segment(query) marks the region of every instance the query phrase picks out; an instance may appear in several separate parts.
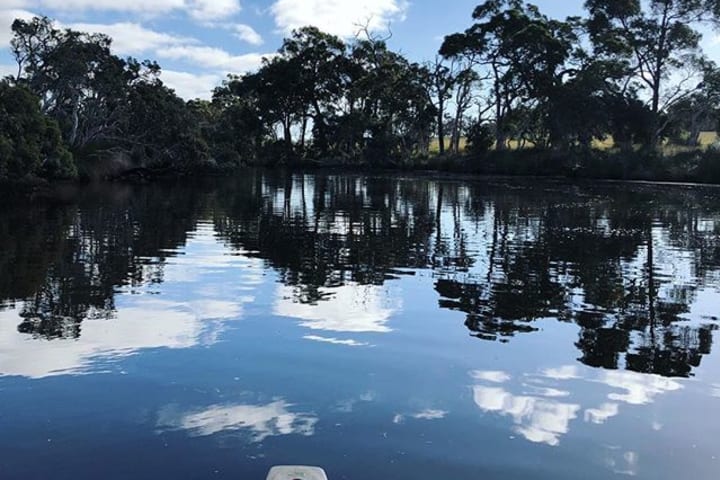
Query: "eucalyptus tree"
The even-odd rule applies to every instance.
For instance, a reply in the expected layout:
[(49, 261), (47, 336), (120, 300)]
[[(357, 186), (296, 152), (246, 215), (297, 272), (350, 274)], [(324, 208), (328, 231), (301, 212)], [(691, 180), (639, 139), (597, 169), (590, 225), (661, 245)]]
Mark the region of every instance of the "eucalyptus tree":
[(350, 78), (347, 100), (350, 104), (350, 114), (353, 119), (356, 141), (363, 145), (367, 156), (371, 162), (381, 161), (394, 156), (406, 158), (414, 153), (427, 150), (437, 111), (430, 96), (432, 74), (426, 67), (410, 62), (400, 54), (389, 50), (384, 40), (370, 38), (356, 40), (350, 49)]
[(328, 154), (328, 124), (341, 108), (339, 104), (345, 87), (345, 59), (346, 47), (344, 42), (338, 37), (321, 31), (315, 27), (308, 26), (294, 31), (284, 42), (278, 53), (296, 71), (292, 74), (297, 76), (297, 87), (303, 107), (301, 114), (301, 143), (304, 144), (308, 117), (311, 117), (313, 126), (313, 142), (320, 157)]
[(652, 149), (658, 146), (664, 125), (661, 119), (663, 112), (674, 102), (685, 97), (694, 89), (697, 82), (692, 73), (683, 77), (682, 70), (693, 64), (697, 64), (702, 55), (699, 47), (701, 35), (697, 28), (704, 23), (716, 23), (720, 12), (720, 2), (716, 0), (587, 0), (585, 5), (589, 13), (588, 30), (597, 55), (621, 59), (626, 63), (628, 82), (638, 83), (648, 90), (648, 103), (652, 118), (651, 130), (647, 142)]
[(30, 20), (15, 20), (12, 26), (13, 34), (11, 45), (18, 67), (16, 83), (27, 87), (40, 98), (43, 112), (58, 121), (65, 141), (72, 149), (79, 149), (116, 132), (123, 118), (127, 97), (127, 85), (141, 74), (140, 69), (131, 68), (126, 61), (110, 53), (111, 39), (104, 35), (79, 32), (69, 29), (59, 30), (48, 17), (36, 17)]
[(456, 82), (456, 78), (454, 74), (454, 63), (447, 65), (440, 56), (435, 58), (434, 62), (427, 65), (430, 75), (430, 90), (437, 112), (437, 118), (436, 123), (439, 151), (440, 156), (445, 153), (445, 116)]
[(451, 58), (464, 57), (487, 77), (490, 83), (490, 102), (494, 116), (496, 148), (500, 150), (507, 148), (509, 133), (509, 120), (514, 110), (519, 104), (539, 100), (546, 100), (563, 80), (563, 68), (571, 56), (577, 37), (571, 21), (564, 22), (550, 19), (541, 13), (537, 7), (518, 0), (489, 0), (476, 7), (473, 13), (474, 24), (462, 33), (457, 33), (446, 37), (440, 50), (441, 55)]
[(720, 71), (714, 63), (708, 61), (704, 66), (701, 80), (695, 90), (672, 104), (667, 111), (667, 121), (669, 128), (675, 131), (680, 142), (684, 142), (689, 146), (696, 147), (700, 145), (700, 135), (702, 131), (717, 131), (720, 120)]
[(12, 86), (0, 80), (0, 180), (21, 178), (27, 175), (41, 175), (51, 177), (74, 177), (77, 173), (72, 156), (64, 147), (57, 124), (52, 120), (44, 116), (40, 111), (38, 98), (24, 87)]

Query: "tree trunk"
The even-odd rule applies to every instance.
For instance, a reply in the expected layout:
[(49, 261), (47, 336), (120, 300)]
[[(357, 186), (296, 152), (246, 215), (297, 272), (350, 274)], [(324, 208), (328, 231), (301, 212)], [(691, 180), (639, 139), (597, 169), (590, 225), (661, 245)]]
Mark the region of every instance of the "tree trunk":
[(437, 130), (438, 134), (439, 150), (439, 154), (442, 155), (445, 153), (445, 136), (444, 113), (444, 104), (441, 100), (438, 107), (438, 126)]

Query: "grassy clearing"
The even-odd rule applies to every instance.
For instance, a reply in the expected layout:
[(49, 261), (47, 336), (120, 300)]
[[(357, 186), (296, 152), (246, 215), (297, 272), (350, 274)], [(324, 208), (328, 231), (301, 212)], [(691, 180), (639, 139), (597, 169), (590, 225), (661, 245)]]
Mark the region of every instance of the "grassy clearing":
[[(704, 149), (718, 141), (719, 136), (717, 132), (706, 131), (700, 133), (700, 147)], [(667, 144), (663, 146), (663, 153), (667, 155), (672, 155), (696, 150), (696, 147), (689, 147), (681, 145)], [(594, 140), (592, 147), (602, 151), (612, 150), (615, 146), (613, 139), (609, 137), (604, 140)], [(429, 151), (432, 155), (439, 153), (439, 143), (438, 139), (433, 139), (430, 144)], [(509, 145), (511, 150), (516, 150), (520, 149), (520, 142), (516, 140), (510, 140)], [(465, 151), (467, 144), (466, 140), (463, 136), (460, 140), (460, 152)], [(535, 146), (530, 142), (526, 142), (524, 148), (530, 149)], [(450, 143), (450, 138), (448, 137), (445, 143), (447, 148)]]

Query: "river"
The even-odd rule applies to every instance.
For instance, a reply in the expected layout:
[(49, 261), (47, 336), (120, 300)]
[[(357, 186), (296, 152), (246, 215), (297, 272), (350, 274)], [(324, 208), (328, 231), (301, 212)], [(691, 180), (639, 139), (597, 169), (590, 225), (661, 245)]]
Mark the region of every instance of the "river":
[(601, 479), (617, 477), (715, 479), (720, 469), (720, 360), (717, 349), (720, 308), (720, 189), (709, 187), (390, 175), (310, 174), (249, 170), (236, 177), (144, 186), (112, 185), (85, 187), (53, 201), (9, 201), (0, 207), (0, 479), (262, 479), (273, 464), (310, 464), (325, 467), (331, 479)]

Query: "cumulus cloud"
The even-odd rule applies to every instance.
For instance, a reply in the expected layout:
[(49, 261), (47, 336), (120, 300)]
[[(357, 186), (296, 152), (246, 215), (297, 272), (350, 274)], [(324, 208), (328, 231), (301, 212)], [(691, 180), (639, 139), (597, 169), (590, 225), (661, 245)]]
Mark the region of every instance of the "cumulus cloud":
[(497, 383), (503, 383), (509, 381), (511, 378), (511, 376), (505, 372), (501, 371), (487, 371), (477, 370), (470, 373), (473, 379), (490, 382)]
[(241, 10), (240, 4), (238, 0), (195, 0), (190, 3), (190, 15), (197, 20), (206, 21), (215, 20), (229, 17), (234, 15)]
[(137, 23), (124, 22), (110, 24), (76, 23), (68, 25), (72, 29), (85, 32), (105, 34), (112, 38), (114, 51), (119, 54), (134, 55), (147, 52), (152, 52), (160, 49), (189, 44), (196, 44), (197, 40), (187, 37), (150, 30)]
[(231, 17), (240, 12), (241, 8), (239, 0), (126, 0), (122, 1), (112, 0), (3, 0), (3, 8), (19, 8), (30, 6), (62, 12), (76, 12), (95, 11), (132, 13), (148, 15), (155, 15), (168, 13), (176, 11), (185, 12), (193, 19), (203, 22), (224, 19)]
[(367, 25), (372, 30), (386, 29), (393, 20), (402, 20), (409, 4), (404, 0), (277, 0), (271, 7), (271, 12), (278, 28), (286, 33), (294, 29), (310, 25), (316, 26), (322, 30), (340, 36), (351, 36), (358, 32), (358, 25)]
[(586, 408), (584, 418), (586, 422), (590, 422), (596, 424), (604, 424), (609, 419), (619, 414), (619, 405), (614, 403), (603, 403), (600, 407), (587, 409)]
[(167, 59), (178, 60), (183, 60), (195, 65), (227, 72), (238, 73), (238, 74), (253, 70), (259, 67), (262, 63), (262, 59), (268, 55), (256, 53), (251, 53), (240, 55), (233, 55), (226, 51), (218, 48), (206, 46), (177, 46), (157, 51), (159, 57)]
[(4, 48), (8, 45), (12, 37), (12, 33), (11, 26), (15, 19), (29, 19), (35, 16), (35, 14), (27, 10), (10, 8), (6, 9), (0, 9), (0, 45)]
[(88, 10), (101, 11), (129, 12), (142, 13), (163, 13), (183, 9), (188, 7), (186, 0), (125, 0), (121, 1), (113, 0), (42, 0), (39, 2), (35, 2), (46, 8), (61, 11), (84, 11)]
[(252, 442), (261, 442), (267, 438), (273, 436), (295, 435), (310, 436), (314, 434), (314, 429), (318, 419), (315, 415), (308, 413), (296, 413), (291, 411), (292, 405), (280, 399), (268, 404), (215, 405), (204, 409), (183, 413), (176, 413), (174, 408), (169, 407), (160, 412), (158, 426), (161, 430), (186, 430), (192, 436), (209, 436), (223, 432), (242, 431), (249, 431)]
[(477, 385), (473, 387), (473, 399), (478, 407), (485, 412), (493, 412), (512, 417), (515, 423), (515, 431), (530, 441), (536, 443), (543, 443), (553, 446), (558, 445), (562, 436), (568, 432), (570, 423), (577, 415), (581, 405), (559, 402), (554, 400), (528, 396), (518, 396), (498, 387), (486, 387)]
[(263, 43), (263, 39), (259, 33), (254, 29), (250, 26), (245, 24), (238, 24), (232, 26), (232, 30), (234, 31), (233, 35), (237, 38), (252, 45), (260, 45)]
[[(29, 341), (17, 331), (16, 325), (21, 321), (17, 311), (0, 313), (0, 376), (22, 376), (30, 378), (40, 378), (57, 375), (86, 373), (94, 370), (95, 364), (134, 354), (144, 349), (159, 348), (180, 349), (202, 344), (210, 344), (217, 340), (217, 328), (223, 328), (221, 323), (205, 321), (210, 319), (224, 317), (229, 313), (230, 307), (225, 305), (219, 312), (212, 312), (212, 305), (186, 305), (159, 301), (137, 300), (130, 306), (118, 310), (115, 319), (108, 321), (84, 321), (81, 338), (76, 341)], [(234, 307), (233, 313), (240, 312), (239, 307)], [(210, 314), (205, 319), (198, 314)]]
[(322, 288), (321, 292), (325, 299), (315, 304), (303, 304), (294, 302), (294, 291), (292, 287), (282, 286), (277, 289), (274, 311), (275, 315), (299, 319), (301, 326), (314, 330), (354, 333), (386, 333), (392, 331), (388, 324), (392, 316), (401, 306), (396, 300), (392, 300), (388, 291), (381, 287), (350, 284), (335, 288)]
[(609, 386), (622, 391), (621, 393), (612, 393), (607, 396), (610, 400), (623, 402), (634, 405), (642, 405), (654, 402), (656, 396), (669, 392), (680, 390), (684, 387), (677, 381), (669, 378), (653, 375), (644, 374), (631, 371), (606, 371), (601, 374), (598, 381), (603, 383)]

